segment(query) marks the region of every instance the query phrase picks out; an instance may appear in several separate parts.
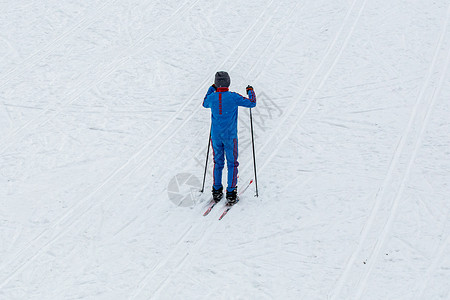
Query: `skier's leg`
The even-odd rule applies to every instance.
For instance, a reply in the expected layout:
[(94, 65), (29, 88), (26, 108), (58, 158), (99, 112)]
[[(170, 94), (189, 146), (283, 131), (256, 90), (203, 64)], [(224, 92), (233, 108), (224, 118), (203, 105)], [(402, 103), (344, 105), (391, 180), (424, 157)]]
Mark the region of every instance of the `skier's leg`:
[(238, 139), (236, 138), (235, 138), (228, 140), (225, 146), (226, 157), (227, 161), (228, 176), (227, 181), (228, 185), (227, 187), (227, 191), (230, 192), (235, 190), (237, 185), (238, 172), (238, 168), (239, 164), (237, 158), (238, 160)]
[(213, 187), (216, 190), (222, 188), (222, 173), (224, 166), (224, 147), (223, 143), (219, 140), (211, 139), (211, 142), (213, 150), (214, 163), (213, 178), (214, 178)]

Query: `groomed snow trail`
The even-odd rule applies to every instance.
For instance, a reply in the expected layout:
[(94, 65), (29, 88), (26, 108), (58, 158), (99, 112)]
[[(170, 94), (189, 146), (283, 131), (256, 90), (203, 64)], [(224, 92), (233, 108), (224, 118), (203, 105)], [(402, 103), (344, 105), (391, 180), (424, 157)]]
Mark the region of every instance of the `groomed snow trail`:
[[(67, 0), (52, 3), (7, 1), (0, 4), (3, 17), (0, 21), (0, 299), (446, 299), (450, 298), (450, 206), (448, 202), (450, 175), (450, 66), (450, 7), (447, 0), (428, 3), (378, 0), (322, 1), (307, 3), (289, 0), (226, 1), (215, 4), (202, 0), (168, 1), (93, 1), (86, 3)], [(244, 94), (247, 83), (254, 86), (259, 99), (254, 114), (260, 198), (253, 197), (253, 185), (223, 220), (217, 220), (224, 207), (220, 204), (206, 217), (202, 217), (211, 184), (211, 172), (207, 175), (206, 196), (199, 193), (210, 119), (208, 111), (200, 106), (204, 95), (217, 70), (228, 70), (232, 80), (231, 89)], [(240, 167), (239, 187), (243, 188), (253, 177), (248, 111), (242, 108), (239, 119)], [(180, 185), (179, 193), (197, 196), (191, 203), (170, 202), (173, 179)], [(179, 181), (186, 174), (195, 184), (192, 188)]]

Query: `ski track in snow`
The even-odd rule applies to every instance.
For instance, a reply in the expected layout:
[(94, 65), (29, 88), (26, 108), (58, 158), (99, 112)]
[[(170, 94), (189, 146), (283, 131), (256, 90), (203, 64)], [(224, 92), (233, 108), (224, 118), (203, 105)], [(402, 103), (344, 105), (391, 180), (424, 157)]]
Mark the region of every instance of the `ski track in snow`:
[[(420, 131), (416, 139), (408, 164), (397, 192), (389, 210), (389, 215), (372, 253), (368, 259), (371, 262), (357, 290), (356, 297), (358, 300), (362, 297), (370, 275), (383, 247), (388, 234), (390, 233), (393, 221), (397, 213), (399, 204), (407, 183), (410, 177), (411, 172), (418, 150), (421, 146), (422, 139), (429, 120), (430, 113), (434, 107), (436, 97), (440, 90), (444, 82), (445, 77), (447, 73), (449, 61), (449, 55), (442, 66), (437, 66), (439, 54), (441, 53), (441, 48), (448, 34), (448, 28), (450, 16), (450, 5), (449, 5), (440, 38), (435, 49), (435, 53), (428, 73), (418, 98), (405, 134), (402, 136), (402, 140), (408, 136), (412, 128), (414, 122), (419, 112), (425, 112), (425, 116), (420, 121)], [(436, 65), (439, 71), (442, 67), (442, 72), (436, 72), (441, 74), (437, 87), (433, 89), (431, 97), (427, 97), (426, 91), (431, 81), (432, 76), (435, 72)], [(450, 54), (450, 46), (446, 52)], [(401, 143), (401, 149), (405, 145)]]
[[(62, 223), (72, 214), (74, 214), (75, 209), (83, 204), (102, 188), (111, 181), (112, 178), (122, 170), (131, 162), (135, 161), (137, 156), (142, 153), (146, 146), (150, 144), (153, 140), (164, 128), (157, 130), (157, 134), (152, 138), (138, 151), (123, 165), (110, 174), (105, 181), (104, 181), (89, 195), (79, 202), (76, 207), (74, 207), (58, 219), (52, 227)], [(14, 135), (21, 131), (34, 122), (40, 122), (35, 126), (40, 126), (62, 111), (63, 108), (76, 100), (81, 95), (100, 81), (100, 80), (87, 87), (68, 103), (55, 112), (52, 116), (40, 121), (39, 118), (47, 112), (53, 110), (50, 108), (46, 109), (43, 113), (36, 118), (27, 122), (26, 124), (15, 131)], [(190, 2), (187, 1), (177, 9), (168, 20), (172, 22), (173, 19), (178, 20), (180, 19), (174, 17)], [(113, 62), (110, 67), (114, 68), (106, 74), (109, 75), (127, 60), (122, 59), (120, 63), (116, 66)], [(31, 241), (30, 245), (44, 235), (47, 232), (45, 231)], [(8, 145), (0, 148), (0, 154), (4, 152), (8, 147), (14, 143), (14, 141)], [(178, 113), (171, 121), (166, 124), (165, 128), (173, 121), (186, 105), (184, 105), (178, 112)], [(189, 6), (187, 10), (191, 9), (199, 0), (196, 0)], [(158, 28), (162, 27), (164, 32), (170, 27), (165, 27), (163, 22)], [(135, 43), (135, 45), (145, 39), (149, 35), (146, 35)], [(143, 48), (134, 52), (137, 53), (143, 50), (149, 44), (146, 44)], [(108, 76), (103, 76), (102, 80), (106, 79)], [(19, 253), (13, 260), (17, 260)], [(83, 82), (80, 86), (80, 87), (87, 83)], [(1, 265), (0, 270), (5, 267)], [(20, 252), (29, 248), (27, 247)], [(2, 282), (1, 286), (6, 282)], [(155, 29), (150, 32), (153, 33)], [(121, 58), (121, 55), (117, 56)], [(107, 185), (106, 188), (110, 188)], [(191, 99), (192, 102), (193, 97)]]
[[(56, 269), (61, 261), (57, 254), (51, 253), (58, 243), (72, 242), (69, 234), (88, 223), (95, 209), (101, 209), (97, 225), (94, 221), (89, 227), (97, 236), (101, 236), (105, 220), (114, 215), (104, 213), (110, 209), (118, 211), (123, 201), (132, 203), (146, 196), (153, 187), (164, 185), (168, 174), (179, 167), (181, 159), (163, 162), (173, 142), (199, 119), (205, 110), (199, 104), (211, 80), (211, 74), (206, 72), (192, 94), (181, 104), (141, 142), (127, 154), (127, 159), (113, 166), (84, 193), (80, 192), (67, 209), (61, 209), (47, 226), (23, 238), (25, 227), (16, 227), (9, 246), (5, 247), (7, 255), (0, 260), (0, 296), (13, 299), (23, 297), (21, 290), (33, 293), (30, 298), (45, 298), (56, 295), (74, 298), (109, 298), (121, 289), (121, 298), (167, 299), (177, 295), (177, 299), (193, 298), (189, 291), (177, 294), (183, 287), (178, 280), (185, 275), (185, 283), (195, 279), (195, 286), (205, 286), (203, 298), (250, 299), (257, 296), (251, 292), (258, 291), (258, 299), (322, 299), (327, 296), (331, 299), (375, 299), (387, 291), (392, 296), (399, 292), (379, 285), (380, 294), (369, 293), (369, 288), (374, 288), (373, 277), (400, 211), (400, 205), (408, 200), (405, 191), (408, 187), (419, 151), (423, 144), (431, 118), (446, 84), (450, 62), (449, 6), (425, 76), (420, 83), (420, 89), (395, 147), (383, 178), (371, 181), (379, 185), (371, 208), (362, 216), (365, 220), (354, 244), (341, 246), (348, 251), (342, 256), (348, 260), (336, 265), (317, 265), (320, 248), (316, 248), (315, 258), (306, 255), (322, 237), (323, 231), (311, 231), (320, 237), (302, 236), (303, 249), (294, 249), (285, 245), (275, 249), (254, 249), (238, 258), (229, 256), (223, 263), (220, 258), (209, 258), (213, 268), (236, 261), (228, 267), (240, 266), (232, 275), (242, 271), (250, 279), (232, 291), (226, 282), (223, 287), (208, 286), (207, 278), (197, 278), (195, 263), (209, 255), (208, 241), (215, 240), (217, 231), (226, 236), (229, 230), (236, 233), (234, 243), (229, 242), (231, 255), (238, 250), (245, 252), (251, 245), (265, 245), (264, 241), (279, 241), (285, 237), (297, 238), (296, 233), (313, 227), (324, 228), (323, 220), (315, 220), (316, 212), (306, 199), (301, 201), (308, 208), (301, 212), (312, 213), (289, 228), (281, 227), (245, 241), (239, 238), (240, 230), (230, 227), (239, 215), (250, 222), (246, 234), (258, 220), (251, 218), (250, 203), (251, 191), (247, 191), (241, 202), (220, 222), (216, 219), (223, 210), (223, 205), (217, 205), (209, 216), (202, 218), (203, 208), (195, 209), (196, 218), (189, 218), (190, 213), (181, 214), (179, 209), (166, 210), (161, 196), (155, 191), (151, 202), (143, 212), (137, 205), (132, 213), (124, 212), (124, 217), (105, 247), (111, 251), (134, 245), (129, 241), (119, 241), (128, 230), (140, 232), (127, 239), (143, 238), (140, 226), (149, 225), (142, 220), (154, 217), (153, 212), (164, 212), (156, 226), (163, 226), (180, 217), (178, 226), (159, 233), (171, 235), (166, 237), (167, 245), (151, 245), (160, 239), (149, 237), (147, 248), (135, 251), (155, 251), (158, 255), (144, 257), (132, 282), (121, 282), (121, 287), (113, 287), (113, 280), (106, 286), (98, 285), (98, 294), (83, 294), (84, 284), (93, 280), (86, 271), (81, 283), (75, 277), (61, 289), (74, 290), (74, 284), (80, 284), (78, 294), (55, 294), (37, 281), (30, 287), (25, 286), (41, 268), (42, 264), (54, 263), (55, 272), (64, 272), (71, 269), (62, 264), (61, 269)], [(291, 93), (291, 101), (286, 101), (276, 123), (258, 147), (258, 171), (267, 171), (282, 155), (290, 142), (307, 130), (303, 126), (322, 94), (346, 51), (350, 51), (349, 45), (363, 21), (362, 17), (367, 11), (368, 0), (354, 0), (344, 6), (339, 28), (321, 45), (327, 48), (319, 54), (314, 53), (315, 62)], [(274, 0), (263, 0), (257, 15), (251, 19), (228, 50), (226, 56), (215, 63), (215, 70), (241, 71), (243, 79), (261, 82), (267, 71), (294, 38), (300, 22), (307, 22), (302, 11), (308, 4), (294, 1), (281, 5)], [(190, 13), (206, 2), (198, 0), (187, 0), (167, 15), (161, 14), (159, 25), (143, 35), (123, 49), (110, 61), (92, 66), (78, 77), (58, 105), (49, 101), (41, 111), (14, 128), (14, 119), (3, 104), (11, 128), (0, 145), (0, 158), (12, 147), (24, 140), (29, 133), (49, 123), (88, 92), (107, 80), (134, 57), (153, 46), (155, 39), (169, 33), (170, 29), (190, 17)], [(0, 73), (0, 88), (6, 87), (52, 54), (54, 50), (85, 30), (102, 16), (103, 9), (114, 5), (119, 0), (113, 0), (91, 6), (87, 14), (69, 28), (23, 59), (20, 64), (5, 73)], [(435, 222), (443, 222), (442, 231), (425, 272), (415, 279), (415, 299), (425, 299), (426, 291), (449, 251), (448, 211)], [(283, 256), (295, 258), (284, 271), (289, 274), (300, 267), (309, 268), (308, 278), (292, 278), (300, 282), (297, 290), (285, 290), (272, 285), (262, 286), (261, 269), (268, 268), (276, 271)], [(320, 175), (320, 170), (302, 170), (288, 178), (276, 192), (285, 192), (289, 188), (308, 189)], [(403, 86), (422, 78), (405, 80), (399, 76), (397, 80), (380, 83), (378, 79), (373, 81), (376, 85), (373, 90)], [(251, 174), (252, 161), (241, 164), (240, 174)], [(320, 120), (330, 126), (348, 129), (347, 124), (330, 120)], [(348, 211), (348, 221), (356, 227), (361, 216)], [(274, 261), (261, 260), (265, 265), (255, 265), (258, 258), (269, 257), (275, 253), (281, 256)], [(358, 110), (357, 113), (372, 113), (387, 109), (378, 105), (371, 109)], [(9, 223), (9, 216), (0, 211), (0, 225)], [(133, 178), (146, 178), (149, 183), (139, 180), (133, 191), (130, 187)], [(259, 47), (261, 55), (245, 61), (255, 48)], [(365, 258), (369, 263), (363, 270), (355, 264)], [(272, 213), (263, 211), (263, 215), (252, 214), (255, 218), (264, 219)], [(48, 274), (43, 270), (42, 281), (51, 280), (53, 274)], [(322, 2), (324, 18), (332, 12)], [(153, 169), (161, 171), (160, 178), (152, 179)], [(188, 144), (186, 153), (201, 146)], [(351, 87), (350, 91), (366, 88), (365, 84)], [(118, 194), (127, 194), (126, 188), (131, 199), (120, 199)], [(26, 240), (19, 249), (14, 246), (21, 239)], [(101, 272), (108, 282), (108, 268)], [(212, 284), (217, 285), (224, 281), (222, 277)], [(402, 105), (392, 105), (389, 109), (399, 109)], [(264, 36), (269, 29), (274, 33), (268, 37)], [(434, 209), (425, 205), (431, 216)], [(260, 201), (269, 209), (277, 208)], [(48, 252), (52, 258), (41, 259)], [(264, 49), (258, 42), (264, 38)], [(264, 282), (277, 281), (276, 276)], [(242, 71), (244, 61), (249, 65)], [(65, 128), (57, 128), (63, 135)], [(198, 135), (190, 140), (201, 140)], [(340, 244), (328, 246), (339, 248)], [(341, 191), (342, 198), (348, 196)], [(327, 290), (316, 289), (326, 286)], [(222, 241), (231, 237), (224, 236)]]
[[(70, 99), (58, 107), (50, 106), (43, 108), (43, 111), (35, 118), (28, 121), (20, 127), (12, 131), (5, 139), (6, 141), (11, 140), (10, 144), (4, 143), (0, 148), (0, 155), (4, 153), (15, 141), (20, 133), (33, 124), (35, 128), (42, 126), (63, 111), (63, 109), (77, 101), (83, 95), (88, 91), (105, 80), (110, 76), (121, 66), (128, 62), (130, 58), (144, 51), (152, 42), (145, 42), (146, 38), (152, 40), (159, 36), (161, 36), (177, 21), (181, 18), (186, 15), (187, 12), (195, 6), (199, 0), (185, 2), (164, 22), (163, 22), (156, 28), (132, 44), (130, 48), (132, 49), (130, 54), (130, 49), (126, 49), (121, 53), (111, 62), (105, 66), (101, 65), (97, 71), (90, 70), (80, 76), (82, 78), (87, 78), (87, 79), (80, 81), (72, 91), (67, 93), (64, 97)], [(94, 82), (89, 75), (93, 73), (96, 74)], [(182, 106), (180, 110), (188, 104), (187, 101), (184, 106)]]
[(99, 13), (100, 13), (107, 7), (112, 5), (119, 0), (111, 0), (99, 5), (94, 9), (89, 10), (89, 13), (78, 21), (73, 27), (67, 30), (45, 46), (36, 50), (32, 54), (22, 61), (16, 67), (9, 71), (4, 73), (0, 78), (0, 89), (6, 85), (14, 79), (23, 74), (44, 59), (49, 56), (56, 47), (63, 44), (63, 43), (74, 35), (88, 28), (97, 18)]
[[(287, 134), (283, 134), (281, 140), (277, 142), (277, 146), (275, 149), (261, 167), (262, 170), (267, 165), (280, 149), (286, 140), (290, 138), (293, 132), (297, 127), (300, 122), (310, 109), (314, 100), (326, 81), (333, 70), (341, 55), (349, 40), (365, 6), (366, 1), (354, 0), (344, 19), (344, 21), (335, 38), (329, 47), (324, 57), (316, 70), (312, 75), (302, 91), (296, 102), (295, 101), (292, 106), (293, 108), (288, 111), (298, 111), (294, 108), (299, 104), (299, 100), (303, 98), (310, 85), (319, 72), (323, 69), (327, 70), (321, 78), (319, 83), (316, 89), (312, 89), (316, 91), (309, 99), (305, 107), (300, 114), (294, 114), (295, 120), (290, 126), (290, 128), (287, 132)], [(337, 43), (344, 29), (349, 27), (350, 29), (344, 36), (342, 44), (336, 49)], [(333, 49), (337, 54), (328, 65), (322, 65), (328, 58)], [(276, 129), (274, 133), (265, 145), (269, 144), (272, 139), (279, 134)], [(349, 21), (350, 17), (355, 10), (357, 14), (353, 20)], [(361, 6), (356, 10), (357, 5), (360, 1)]]
[[(376, 196), (375, 204), (364, 227), (356, 250), (352, 255), (349, 260), (342, 276), (339, 280), (331, 299), (339, 299), (340, 293), (347, 278), (368, 237), (369, 232), (376, 222), (383, 219), (379, 214), (380, 207), (387, 199), (386, 193), (394, 175), (395, 168), (398, 166), (400, 157), (404, 152), (406, 145), (406, 140), (411, 133), (419, 112), (426, 112), (425, 118), (421, 121), (420, 128), (420, 133), (416, 140), (414, 148), (407, 167), (403, 176), (400, 186), (397, 190), (396, 196), (390, 205), (389, 214), (387, 220), (384, 224), (383, 228), (376, 239), (376, 243), (367, 259), (369, 263), (368, 269), (358, 283), (355, 296), (357, 300), (362, 297), (368, 281), (368, 279), (379, 256), (388, 234), (390, 233), (391, 226), (397, 212), (400, 199), (405, 188), (419, 147), (421, 146), (421, 140), (425, 130), (429, 114), (433, 107), (436, 94), (436, 90), (439, 91), (443, 84), (448, 66), (448, 58), (443, 66), (437, 65), (439, 55), (447, 33), (448, 21), (450, 17), (450, 7), (449, 5), (447, 16), (444, 20), (442, 31), (434, 51), (434, 56), (432, 60), (426, 76), (407, 125), (403, 133), (400, 138), (389, 167), (385, 179)], [(428, 99), (426, 92), (436, 68), (442, 69), (438, 86), (433, 92), (431, 99)]]

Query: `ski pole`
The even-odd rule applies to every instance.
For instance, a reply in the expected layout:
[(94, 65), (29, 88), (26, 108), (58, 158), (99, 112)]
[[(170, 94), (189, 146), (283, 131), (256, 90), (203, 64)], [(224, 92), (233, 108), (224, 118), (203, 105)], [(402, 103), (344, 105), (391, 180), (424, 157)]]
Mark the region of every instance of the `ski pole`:
[(256, 164), (255, 153), (254, 138), (253, 129), (252, 114), (252, 110), (250, 107), (250, 114), (251, 132), (252, 145), (253, 151), (253, 160), (254, 166), (255, 184), (256, 192), (255, 196), (258, 197), (258, 193), (257, 178), (257, 173)]
[(206, 178), (207, 167), (209, 155), (211, 140), (211, 128), (210, 131), (208, 145), (206, 157), (205, 167), (204, 172), (202, 188), (200, 192), (203, 193), (204, 191), (205, 180)]

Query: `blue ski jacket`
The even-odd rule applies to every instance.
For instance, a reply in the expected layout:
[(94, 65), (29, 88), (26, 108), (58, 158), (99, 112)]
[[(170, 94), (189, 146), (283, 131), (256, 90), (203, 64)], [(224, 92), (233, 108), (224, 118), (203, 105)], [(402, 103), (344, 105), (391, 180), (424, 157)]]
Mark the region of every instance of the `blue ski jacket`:
[(231, 92), (225, 87), (220, 87), (216, 90), (212, 85), (208, 90), (203, 102), (203, 107), (211, 109), (211, 116), (212, 120), (211, 131), (211, 136), (213, 140), (226, 141), (237, 139), (237, 130), (238, 108), (240, 106), (252, 108), (256, 106), (256, 96), (253, 90), (249, 90), (249, 99), (235, 92)]

